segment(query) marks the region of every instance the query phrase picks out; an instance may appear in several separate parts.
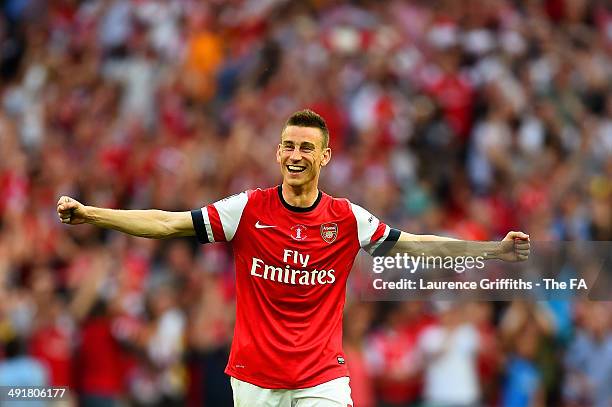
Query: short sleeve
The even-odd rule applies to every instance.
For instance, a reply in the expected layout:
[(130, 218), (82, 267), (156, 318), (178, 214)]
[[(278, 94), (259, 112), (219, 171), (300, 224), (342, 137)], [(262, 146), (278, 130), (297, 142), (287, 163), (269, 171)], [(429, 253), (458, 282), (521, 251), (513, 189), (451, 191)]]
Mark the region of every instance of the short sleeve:
[[(357, 205), (351, 203), (351, 208), (357, 223), (357, 231), (360, 247), (367, 251), (370, 255), (385, 255), (377, 249), (383, 249), (382, 243), (387, 242), (394, 243), (399, 238), (399, 232), (394, 229), (392, 229), (369, 212), (363, 208)], [(385, 248), (390, 245), (384, 245)]]
[(197, 238), (200, 243), (228, 242), (232, 240), (236, 232), (245, 207), (248, 201), (248, 192), (243, 192), (223, 199), (207, 206), (197, 209), (191, 211), (192, 219)]

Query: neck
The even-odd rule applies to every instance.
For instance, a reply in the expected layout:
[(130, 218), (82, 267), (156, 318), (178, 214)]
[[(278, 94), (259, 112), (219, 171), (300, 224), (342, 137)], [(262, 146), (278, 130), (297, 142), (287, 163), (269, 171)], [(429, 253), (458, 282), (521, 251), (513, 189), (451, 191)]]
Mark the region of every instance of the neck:
[(282, 195), (284, 200), (290, 205), (295, 207), (304, 208), (308, 208), (314, 204), (318, 197), (319, 191), (314, 183), (308, 186), (293, 187), (289, 185), (285, 182), (283, 182), (282, 187)]

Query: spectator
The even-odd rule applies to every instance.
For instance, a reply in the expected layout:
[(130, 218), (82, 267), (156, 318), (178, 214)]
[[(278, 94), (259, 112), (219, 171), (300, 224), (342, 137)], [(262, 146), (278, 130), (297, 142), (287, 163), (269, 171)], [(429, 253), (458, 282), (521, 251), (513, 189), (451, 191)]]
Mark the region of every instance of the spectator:
[(539, 335), (536, 328), (527, 325), (527, 330), (523, 332), (517, 339), (516, 349), (510, 356), (505, 371), (506, 375), (503, 390), (502, 401), (502, 405), (506, 407), (537, 406), (545, 406), (545, 391), (541, 374), (539, 369), (535, 362), (538, 348)]
[(0, 386), (14, 387), (25, 386), (45, 386), (49, 383), (48, 378), (48, 373), (44, 366), (35, 359), (29, 356), (23, 338), (15, 337), (6, 343), (4, 349), (5, 359), (0, 364)]
[(564, 396), (569, 406), (579, 405), (606, 406), (612, 398), (612, 391), (609, 385), (612, 375), (612, 326), (610, 316), (605, 303), (594, 303), (588, 305), (584, 318), (583, 324), (577, 332), (575, 338), (569, 346), (565, 359), (568, 373), (565, 379), (566, 383)]
[[(0, 361), (0, 386), (6, 389), (18, 389), (27, 386), (49, 386), (48, 373), (44, 366), (35, 359), (28, 355), (24, 339), (19, 337), (14, 337), (6, 343), (4, 351), (6, 360)], [(4, 400), (2, 405), (17, 406), (22, 403), (18, 401), (13, 402)], [(28, 404), (35, 407), (46, 405), (41, 401), (32, 401)]]
[(478, 350), (480, 345), (478, 333), (472, 323), (466, 320), (466, 309), (453, 304), (448, 301), (438, 301), (436, 305), (440, 314), (440, 323), (426, 329), (419, 339), (419, 348), (422, 355), (425, 373), (424, 399), (427, 406), (473, 406), (479, 403), (482, 395), (478, 377), (477, 366)]
[(543, 308), (523, 301), (513, 301), (511, 305), (506, 309), (500, 324), (502, 339), (509, 355), (505, 368), (505, 378), (502, 397), (503, 406), (541, 406), (546, 405), (547, 396), (549, 396), (545, 374), (550, 365), (551, 361), (546, 359), (546, 353), (541, 350), (548, 346), (548, 341), (553, 328), (551, 315)]
[(423, 302), (412, 301), (399, 304), (384, 312), (385, 318), (382, 325), (369, 335), (366, 355), (369, 361), (370, 368), (374, 374), (378, 399), (386, 406), (399, 406), (414, 405), (420, 401), (423, 389), (419, 359), (418, 341), (423, 332), (433, 324), (433, 318), (426, 312)]

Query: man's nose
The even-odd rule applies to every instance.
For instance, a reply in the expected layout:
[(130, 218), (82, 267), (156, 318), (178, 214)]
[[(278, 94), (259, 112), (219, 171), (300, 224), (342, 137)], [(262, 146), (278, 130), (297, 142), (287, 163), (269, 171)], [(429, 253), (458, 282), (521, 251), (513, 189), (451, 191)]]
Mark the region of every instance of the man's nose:
[(293, 149), (290, 156), (290, 159), (294, 161), (298, 161), (301, 160), (301, 153), (299, 149), (297, 147)]

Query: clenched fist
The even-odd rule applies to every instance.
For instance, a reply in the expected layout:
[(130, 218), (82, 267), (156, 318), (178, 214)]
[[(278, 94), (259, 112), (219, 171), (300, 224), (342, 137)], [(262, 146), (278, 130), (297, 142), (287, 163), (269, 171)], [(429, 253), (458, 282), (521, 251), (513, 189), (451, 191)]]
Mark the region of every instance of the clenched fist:
[(528, 259), (530, 251), (530, 246), (529, 235), (522, 232), (515, 232), (513, 231), (508, 233), (501, 243), (501, 251), (499, 258), (502, 260), (513, 262), (524, 261)]
[(86, 220), (86, 211), (85, 206), (78, 201), (74, 199), (67, 196), (63, 196), (58, 200), (57, 207), (57, 212), (61, 222), (67, 224), (75, 225), (84, 223)]

